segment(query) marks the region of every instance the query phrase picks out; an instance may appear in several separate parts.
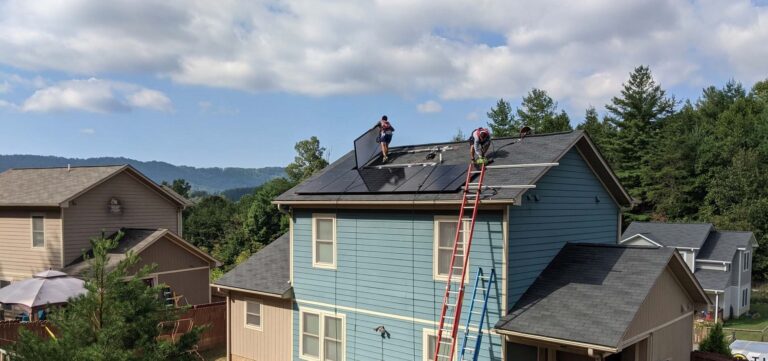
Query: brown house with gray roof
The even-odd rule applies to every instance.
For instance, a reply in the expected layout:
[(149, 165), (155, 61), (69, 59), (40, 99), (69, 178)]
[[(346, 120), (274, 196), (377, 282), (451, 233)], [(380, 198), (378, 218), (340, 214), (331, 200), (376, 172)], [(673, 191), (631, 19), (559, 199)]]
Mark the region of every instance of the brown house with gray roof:
[(208, 285), (210, 268), (216, 266), (216, 260), (182, 239), (182, 210), (190, 203), (173, 191), (157, 184), (130, 166), (116, 166), (10, 169), (0, 174), (0, 287), (47, 269), (63, 270), (76, 276), (86, 267), (82, 255), (90, 250), (90, 240), (103, 234), (110, 236), (121, 230), (124, 235), (112, 258), (116, 262), (129, 251), (135, 251), (146, 265), (156, 263), (157, 267), (147, 282), (164, 283), (170, 286), (178, 302), (194, 304), (210, 302), (210, 291)]

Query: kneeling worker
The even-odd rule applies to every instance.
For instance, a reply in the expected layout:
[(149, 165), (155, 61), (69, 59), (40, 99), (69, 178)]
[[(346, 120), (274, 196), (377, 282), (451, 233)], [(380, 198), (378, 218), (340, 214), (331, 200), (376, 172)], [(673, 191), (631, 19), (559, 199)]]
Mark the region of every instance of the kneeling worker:
[(470, 148), (470, 154), (472, 162), (480, 164), (487, 162), (485, 155), (490, 146), (491, 138), (489, 130), (481, 127), (477, 129), (472, 132), (469, 138)]

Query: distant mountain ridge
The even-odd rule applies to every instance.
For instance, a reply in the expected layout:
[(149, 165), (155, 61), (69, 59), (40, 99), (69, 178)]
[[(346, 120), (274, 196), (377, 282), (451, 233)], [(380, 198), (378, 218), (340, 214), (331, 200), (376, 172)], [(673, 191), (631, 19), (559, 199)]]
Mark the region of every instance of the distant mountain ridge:
[(157, 183), (164, 181), (170, 182), (175, 179), (183, 178), (193, 186), (193, 190), (200, 190), (212, 193), (217, 193), (236, 188), (249, 188), (256, 187), (272, 179), (286, 175), (283, 167), (246, 168), (220, 168), (216, 167), (206, 168), (199, 168), (187, 166), (179, 166), (159, 161), (142, 161), (121, 157), (104, 157), (80, 159), (51, 156), (25, 155), (0, 155), (0, 172), (13, 168), (58, 167), (77, 166), (119, 165), (128, 164), (134, 167)]

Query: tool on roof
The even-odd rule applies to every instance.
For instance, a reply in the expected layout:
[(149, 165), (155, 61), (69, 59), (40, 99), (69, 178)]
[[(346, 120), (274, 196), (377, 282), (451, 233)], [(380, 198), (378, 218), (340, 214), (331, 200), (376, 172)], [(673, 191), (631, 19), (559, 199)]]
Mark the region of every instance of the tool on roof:
[[(496, 281), (496, 274), (495, 269), (491, 269), (490, 274), (486, 276), (482, 268), (478, 267), (477, 273), (472, 294), (471, 303), (469, 308), (459, 360), (464, 361), (470, 360), (477, 361), (479, 356), (478, 352), (483, 338), (483, 329), (488, 308), (487, 307), (490, 294)], [(478, 316), (480, 319), (477, 325), (477, 334), (472, 336), (471, 331), (473, 316)], [(476, 305), (483, 308), (479, 313), (475, 308)], [(478, 299), (478, 291), (481, 291), (482, 298)]]
[[(465, 280), (467, 276), (467, 268), (473, 237), (475, 223), (477, 218), (486, 170), (485, 164), (480, 165), (480, 169), (476, 170), (473, 164), (469, 164), (465, 184), (462, 194), (462, 202), (449, 266), (445, 293), (443, 299), (433, 361), (452, 361), (456, 351), (459, 328), (461, 318), (463, 298), (465, 290)], [(440, 353), (441, 348), (451, 350), (448, 355)], [(461, 253), (460, 265), (456, 265), (457, 257)], [(473, 176), (479, 174), (476, 182), (472, 182)], [(465, 216), (468, 211), (470, 216)]]

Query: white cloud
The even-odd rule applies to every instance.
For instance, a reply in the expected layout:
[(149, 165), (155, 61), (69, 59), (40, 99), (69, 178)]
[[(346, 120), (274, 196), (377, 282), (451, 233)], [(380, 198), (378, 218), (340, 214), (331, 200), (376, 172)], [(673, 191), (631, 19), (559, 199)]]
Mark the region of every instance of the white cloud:
[[(82, 0), (75, 2), (10, 0), (0, 4), (0, 63), (34, 71), (60, 71), (81, 76), (96, 74), (139, 73), (166, 77), (180, 83), (254, 91), (287, 92), (314, 96), (387, 92), (409, 96), (424, 91), (437, 93), (444, 99), (519, 97), (532, 87), (546, 88), (556, 99), (577, 105), (605, 103), (635, 65), (648, 64), (665, 87), (681, 84), (700, 86), (698, 82), (733, 77), (749, 83), (768, 75), (768, 26), (768, 7), (761, 7), (748, 0), (704, 0), (698, 1), (654, 0), (589, 0), (574, 2), (539, 0), (465, 2), (456, 0), (345, 2), (323, 2), (300, 0), (274, 1), (116, 1)], [(157, 96), (150, 107), (169, 109)]]
[(432, 100), (430, 100), (423, 103), (417, 105), (417, 110), (421, 113), (438, 113), (442, 111), (442, 105), (436, 101)]
[(20, 108), (23, 112), (50, 112), (74, 110), (98, 113), (107, 113), (126, 112), (140, 108), (162, 111), (172, 110), (171, 100), (161, 92), (132, 84), (99, 79), (91, 78), (84, 80), (68, 80), (37, 90), (28, 98), (24, 101)]
[(80, 133), (86, 135), (93, 135), (96, 133), (95, 129), (91, 128), (85, 128), (80, 130)]

